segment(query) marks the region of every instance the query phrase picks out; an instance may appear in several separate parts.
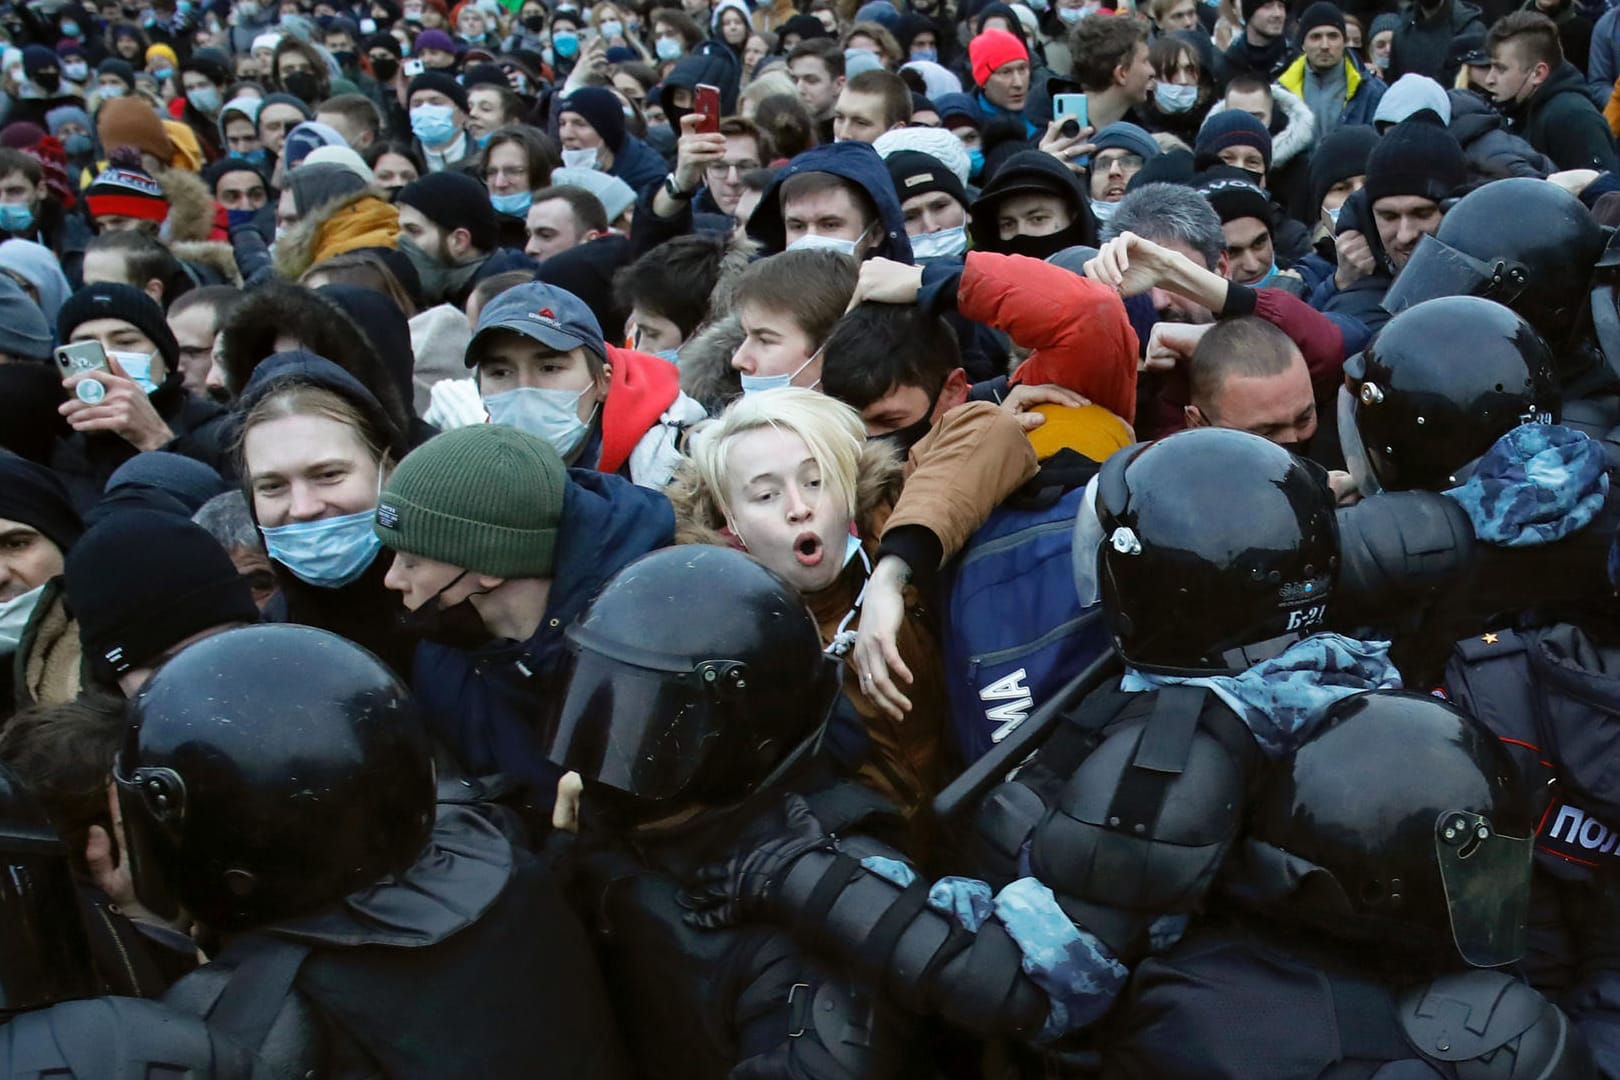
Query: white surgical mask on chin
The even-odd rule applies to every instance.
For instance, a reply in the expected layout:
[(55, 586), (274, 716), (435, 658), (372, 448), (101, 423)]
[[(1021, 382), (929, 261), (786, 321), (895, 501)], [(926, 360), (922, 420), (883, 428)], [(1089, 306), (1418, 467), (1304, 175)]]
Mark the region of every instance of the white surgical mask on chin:
[(7, 655), (15, 652), (20, 644), (22, 635), (43, 593), (44, 584), (0, 604), (0, 655)]
[(1105, 202), (1100, 200), (1095, 200), (1090, 203), (1091, 211), (1098, 221), (1105, 223), (1111, 219), (1118, 207), (1118, 203)]
[[(770, 390), (791, 387), (794, 379), (821, 355), (824, 345), (813, 352), (808, 359), (790, 374), (763, 376), (744, 374), (740, 375), (742, 390), (744, 395)], [(820, 378), (808, 388), (819, 386)]]
[(598, 165), (598, 147), (575, 149), (562, 149), (561, 154), (563, 165), (570, 168), (596, 169)]

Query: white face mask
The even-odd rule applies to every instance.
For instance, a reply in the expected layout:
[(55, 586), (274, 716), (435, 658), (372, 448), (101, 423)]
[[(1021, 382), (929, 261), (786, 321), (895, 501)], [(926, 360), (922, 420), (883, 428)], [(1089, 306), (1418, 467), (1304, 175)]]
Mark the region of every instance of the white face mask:
[(42, 585), (0, 604), (0, 656), (14, 653), (19, 646), (22, 635), (41, 597), (45, 586)]
[(910, 237), (910, 244), (914, 257), (918, 259), (961, 256), (967, 249), (966, 225), (962, 225), (932, 233)]
[(855, 258), (858, 241), (812, 234), (806, 234), (788, 245), (786, 250), (801, 250), (822, 249), (836, 251)]
[(484, 402), (492, 423), (512, 427), (547, 441), (564, 458), (579, 446), (588, 432), (588, 425), (578, 417), (578, 403), (584, 392), (524, 387), (489, 395)]
[(1113, 217), (1118, 205), (1117, 203), (1112, 203), (1094, 200), (1090, 204), (1090, 208), (1093, 214), (1099, 222), (1107, 222)]
[(1199, 86), (1176, 84), (1161, 80), (1155, 84), (1154, 91), (1155, 102), (1162, 111), (1169, 114), (1183, 113), (1189, 111), (1196, 103), (1199, 90)]
[(561, 154), (563, 165), (570, 168), (594, 169), (598, 168), (598, 147), (576, 149), (562, 149)]
[[(800, 367), (789, 374), (784, 374), (765, 376), (740, 374), (741, 385), (744, 396), (769, 390), (787, 388), (793, 385), (792, 381), (821, 355), (823, 346), (814, 352)], [(813, 389), (821, 383), (819, 377), (808, 389)]]

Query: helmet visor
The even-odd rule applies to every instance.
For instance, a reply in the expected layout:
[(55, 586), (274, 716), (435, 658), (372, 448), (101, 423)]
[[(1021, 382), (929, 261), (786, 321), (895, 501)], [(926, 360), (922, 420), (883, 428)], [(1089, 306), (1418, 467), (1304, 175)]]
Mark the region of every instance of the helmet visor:
[(677, 673), (639, 668), (577, 647), (570, 650), (563, 677), (567, 689), (550, 729), (546, 754), (552, 762), (602, 784), (650, 801), (675, 797), (692, 780), (708, 754), (710, 741), (719, 736), (715, 715), (695, 673)]
[(1351, 387), (1341, 386), (1338, 391), (1337, 408), (1338, 429), (1342, 452), (1346, 462), (1346, 467), (1358, 491), (1364, 498), (1380, 493), (1383, 489), (1368, 455), (1357, 425), (1357, 390), (1353, 391)]
[(1423, 301), (1444, 297), (1467, 296), (1482, 297), (1510, 306), (1524, 290), (1521, 271), (1499, 263), (1491, 265), (1458, 251), (1431, 235), (1424, 235), (1386, 293), (1382, 305), (1392, 316)]
[(1525, 953), (1533, 852), (1532, 837), (1518, 838), (1497, 834), (1486, 817), (1466, 811), (1453, 810), (1440, 813), (1436, 825), (1437, 861), (1446, 898), (1453, 939), (1463, 960), (1476, 967), (1496, 967), (1516, 962)]

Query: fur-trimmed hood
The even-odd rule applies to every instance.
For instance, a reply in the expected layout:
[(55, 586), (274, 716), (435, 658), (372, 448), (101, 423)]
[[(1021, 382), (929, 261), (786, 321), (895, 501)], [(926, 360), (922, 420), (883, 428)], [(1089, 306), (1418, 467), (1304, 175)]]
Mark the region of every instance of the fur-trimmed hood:
[[(240, 288), (243, 284), (243, 279), (236, 262), (233, 248), (230, 243), (218, 241), (189, 241), (172, 243), (169, 248), (176, 258), (186, 263), (195, 264), (207, 271), (212, 271), (220, 276), (224, 282)], [(197, 284), (202, 285), (210, 282), (198, 280)]]
[(169, 244), (213, 241), (216, 224), (216, 203), (203, 180), (195, 174), (171, 167), (155, 179), (170, 204), (170, 209), (164, 224), (165, 238)]
[(709, 414), (716, 414), (741, 393), (740, 374), (731, 366), (730, 359), (745, 338), (738, 316), (729, 313), (701, 328), (679, 348), (677, 358), (682, 392), (699, 402)]
[[(1271, 172), (1280, 169), (1313, 146), (1315, 135), (1315, 119), (1309, 107), (1302, 98), (1275, 81), (1270, 87), (1276, 107), (1280, 109), (1286, 121), (1281, 130), (1272, 132), (1272, 151)], [(1217, 100), (1205, 117), (1205, 121), (1228, 108), (1223, 101)]]
[(233, 394), (240, 394), (260, 362), (277, 351), (277, 341), (289, 336), (297, 338), (300, 347), (325, 358), (347, 371), (371, 392), (397, 429), (409, 435), (415, 428), (415, 417), (403, 400), (397, 383), (364, 330), (333, 300), (301, 285), (271, 280), (247, 292), (226, 321), (220, 359), (227, 386)]
[(342, 214), (359, 212), (359, 205), (368, 199), (375, 200), (392, 213), (392, 233), (388, 231), (387, 214), (377, 215), (375, 235), (364, 239), (374, 239), (376, 243), (361, 243), (355, 246), (397, 247), (397, 210), (388, 204), (387, 195), (376, 187), (370, 186), (340, 196), (318, 206), (305, 215), (275, 243), (273, 255), (276, 274), (288, 280), (296, 281), (315, 264), (317, 257), (328, 257), (339, 252), (331, 250), (332, 238), (327, 235), (327, 226)]
[[(903, 464), (897, 450), (887, 440), (871, 439), (864, 444), (856, 475), (856, 528), (863, 539), (876, 537), (899, 495), (903, 479)], [(675, 509), (675, 544), (698, 543), (737, 547), (736, 538), (727, 530), (725, 517), (715, 494), (701, 484), (696, 467), (689, 459), (683, 459), (665, 492)], [(710, 422), (693, 427), (688, 440), (702, 438)]]
[(719, 275), (709, 300), (705, 321), (689, 336), (678, 351), (677, 361), (681, 374), (681, 389), (688, 396), (699, 402), (712, 416), (741, 393), (740, 379), (729, 360), (744, 339), (740, 323), (733, 311), (736, 280), (759, 252), (759, 244), (749, 237), (733, 233), (721, 262)]

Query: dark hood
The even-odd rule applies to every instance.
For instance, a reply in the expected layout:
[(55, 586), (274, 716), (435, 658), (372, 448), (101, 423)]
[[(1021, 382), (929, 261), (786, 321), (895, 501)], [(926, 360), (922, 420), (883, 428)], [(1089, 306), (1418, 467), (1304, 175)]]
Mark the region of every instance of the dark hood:
[(1451, 110), (1451, 121), (1448, 128), (1460, 145), (1466, 145), (1488, 131), (1505, 128), (1505, 121), (1501, 114), (1492, 108), (1476, 94), (1467, 90), (1452, 89), (1447, 92)]
[(995, 208), (1003, 196), (1017, 193), (1038, 192), (1061, 195), (1068, 204), (1073, 218), (1071, 226), (1073, 233), (1064, 246), (1097, 246), (1097, 226), (1089, 207), (1089, 199), (1078, 178), (1052, 155), (1036, 150), (1025, 150), (1012, 155), (995, 172), (989, 183), (985, 185), (970, 211), (970, 231), (975, 250), (998, 251), (1007, 250), (999, 238)]
[(1537, 90), (1528, 103), (1529, 108), (1538, 110), (1543, 108), (1555, 97), (1565, 94), (1574, 94), (1583, 97), (1588, 97), (1585, 79), (1575, 66), (1565, 61), (1550, 75), (1547, 81)]
[(397, 463), (410, 450), (404, 433), (400, 432), (376, 397), (356, 377), (326, 358), (302, 350), (274, 353), (256, 366), (237, 403), (238, 414), (244, 416), (283, 381), (296, 380), (313, 384), (336, 393), (356, 407), (389, 442), (388, 449)]
[(408, 322), (399, 307), (385, 295), (361, 286), (345, 283), (332, 283), (314, 290), (341, 308), (369, 339), (399, 392), (401, 401), (408, 403), (413, 400), (414, 390), (413, 376), (414, 358)]
[(630, 241), (625, 237), (610, 233), (552, 256), (541, 263), (536, 273), (536, 279), (564, 289), (583, 301), (596, 317), (607, 341), (616, 343), (623, 342), (623, 329), (629, 313), (621, 303), (613, 287), (613, 278), (617, 270), (631, 263)]
[(705, 42), (693, 52), (681, 58), (664, 79), (659, 94), (659, 101), (672, 126), (678, 127), (679, 118), (691, 110), (677, 108), (672, 104), (673, 92), (676, 88), (692, 89), (700, 83), (717, 87), (720, 92), (722, 116), (729, 116), (735, 113), (740, 80), (740, 62), (734, 53), (722, 43)]
[(780, 186), (789, 177), (806, 172), (824, 172), (844, 178), (864, 189), (877, 207), (884, 237), (869, 254), (909, 263), (913, 260), (902, 211), (886, 166), (871, 145), (857, 142), (843, 142), (812, 148), (792, 159), (764, 194), (747, 227), (748, 235), (763, 245), (766, 254), (778, 253), (785, 248), (785, 233), (780, 204)]

